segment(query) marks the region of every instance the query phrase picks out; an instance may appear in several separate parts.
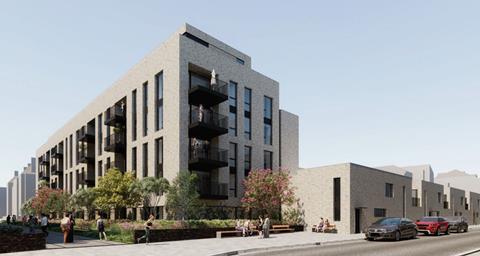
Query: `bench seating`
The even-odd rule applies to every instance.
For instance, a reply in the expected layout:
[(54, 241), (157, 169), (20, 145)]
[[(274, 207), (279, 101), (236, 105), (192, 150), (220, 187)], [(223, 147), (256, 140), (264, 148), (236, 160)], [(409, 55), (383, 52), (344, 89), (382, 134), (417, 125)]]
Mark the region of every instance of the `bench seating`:
[[(230, 230), (232, 231), (217, 231), (216, 234), (216, 238), (233, 237), (237, 237), (242, 236), (242, 231), (234, 230)], [(259, 235), (259, 231), (256, 229), (251, 229), (253, 230), (249, 230), (248, 233), (254, 235)]]
[(272, 229), (269, 231), (272, 233), (291, 232), (294, 232), (294, 229), (290, 228), (289, 225), (272, 225)]
[[(329, 225), (319, 232), (330, 233), (336, 233), (337, 231), (336, 226), (335, 224), (331, 224)], [(312, 228), (312, 232), (316, 232), (316, 229), (317, 225), (313, 225)]]

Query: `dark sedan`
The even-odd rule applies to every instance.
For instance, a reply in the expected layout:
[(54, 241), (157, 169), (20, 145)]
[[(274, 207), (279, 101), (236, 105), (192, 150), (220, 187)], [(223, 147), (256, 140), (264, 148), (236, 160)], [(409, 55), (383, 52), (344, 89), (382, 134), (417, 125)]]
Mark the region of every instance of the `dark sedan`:
[(454, 231), (458, 233), (463, 232), (468, 232), (468, 223), (466, 218), (461, 216), (455, 216), (453, 217), (448, 217), (446, 218), (449, 224), (449, 227), (450, 231)]
[(387, 217), (389, 218), (383, 218), (377, 221), (365, 230), (365, 235), (368, 240), (375, 240), (386, 239), (398, 241), (404, 238), (416, 238), (417, 234), (417, 228), (415, 223), (409, 219), (405, 218)]

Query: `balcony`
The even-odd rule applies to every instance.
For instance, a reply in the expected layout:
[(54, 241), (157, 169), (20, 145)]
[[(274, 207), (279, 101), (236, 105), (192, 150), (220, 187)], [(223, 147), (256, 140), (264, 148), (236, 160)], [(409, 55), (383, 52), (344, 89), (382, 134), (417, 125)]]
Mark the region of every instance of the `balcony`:
[(48, 165), (49, 165), (50, 162), (48, 158), (44, 158), (40, 160), (40, 165), (45, 165), (43, 166)]
[(50, 184), (50, 187), (53, 189), (57, 189), (57, 184), (58, 183), (54, 182)]
[(228, 150), (221, 149), (209, 146), (202, 145), (197, 147), (190, 150), (189, 159), (189, 169), (199, 171), (210, 171), (210, 170), (228, 166)]
[(191, 110), (190, 115), (189, 136), (203, 140), (209, 140), (215, 137), (228, 133), (228, 117), (217, 113), (211, 110), (201, 108), (193, 106)]
[(448, 201), (444, 201), (443, 205), (444, 209), (449, 209), (449, 202)]
[(465, 210), (469, 210), (469, 204), (467, 202), (465, 205)]
[(412, 197), (412, 206), (415, 207), (420, 207), (420, 198), (414, 197)]
[(63, 172), (64, 171), (60, 169), (62, 169), (61, 166), (56, 165), (58, 164), (52, 164), (50, 171), (51, 171), (51, 175), (61, 175)]
[(201, 103), (206, 108), (222, 103), (228, 99), (228, 84), (225, 82), (217, 79), (217, 84), (210, 85), (200, 84), (191, 84), (189, 92), (189, 104), (197, 106), (200, 106)]
[(56, 148), (52, 150), (51, 153), (51, 157), (55, 159), (61, 159), (63, 156), (63, 150), (60, 148)]
[(94, 163), (95, 159), (93, 155), (94, 154), (89, 153), (89, 151), (80, 151), (79, 154), (79, 162), (82, 163), (86, 164), (90, 163)]
[(91, 132), (86, 129), (84, 128), (86, 127), (82, 127), (79, 132), (79, 137), (78, 139), (80, 142), (93, 143), (95, 142), (95, 137), (94, 133)]
[(123, 132), (119, 133), (115, 133), (105, 138), (104, 145), (104, 149), (106, 152), (110, 152), (121, 153), (125, 151), (125, 136)]
[(48, 182), (50, 181), (50, 177), (47, 173), (46, 171), (40, 171), (39, 174), (39, 180), (44, 180)]
[(123, 110), (122, 107), (118, 105), (115, 105), (111, 107), (105, 112), (105, 119), (104, 124), (108, 126), (120, 126), (125, 124), (126, 120), (124, 108)]
[(228, 184), (224, 183), (211, 183), (208, 181), (200, 181), (199, 186), (199, 191), (200, 199), (221, 200), (227, 200), (228, 198)]

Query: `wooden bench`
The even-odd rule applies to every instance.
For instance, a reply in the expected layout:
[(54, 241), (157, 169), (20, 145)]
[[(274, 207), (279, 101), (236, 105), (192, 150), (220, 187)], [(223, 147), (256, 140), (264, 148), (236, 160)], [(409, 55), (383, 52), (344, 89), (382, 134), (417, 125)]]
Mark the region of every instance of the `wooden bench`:
[(294, 229), (290, 228), (289, 225), (272, 225), (272, 229), (269, 231), (272, 233), (291, 232), (294, 232)]
[(217, 231), (216, 234), (216, 238), (231, 237), (237, 237), (242, 236), (242, 231), (234, 230), (230, 230), (232, 231)]

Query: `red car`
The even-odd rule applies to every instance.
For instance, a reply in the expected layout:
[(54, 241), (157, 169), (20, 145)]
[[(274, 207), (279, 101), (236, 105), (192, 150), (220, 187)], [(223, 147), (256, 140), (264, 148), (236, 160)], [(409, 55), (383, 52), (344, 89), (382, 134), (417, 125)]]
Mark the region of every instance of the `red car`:
[(426, 234), (434, 234), (438, 236), (442, 233), (443, 233), (447, 235), (449, 234), (449, 223), (446, 219), (442, 217), (433, 216), (431, 217), (424, 217), (420, 219), (420, 220), (416, 222), (418, 232)]

